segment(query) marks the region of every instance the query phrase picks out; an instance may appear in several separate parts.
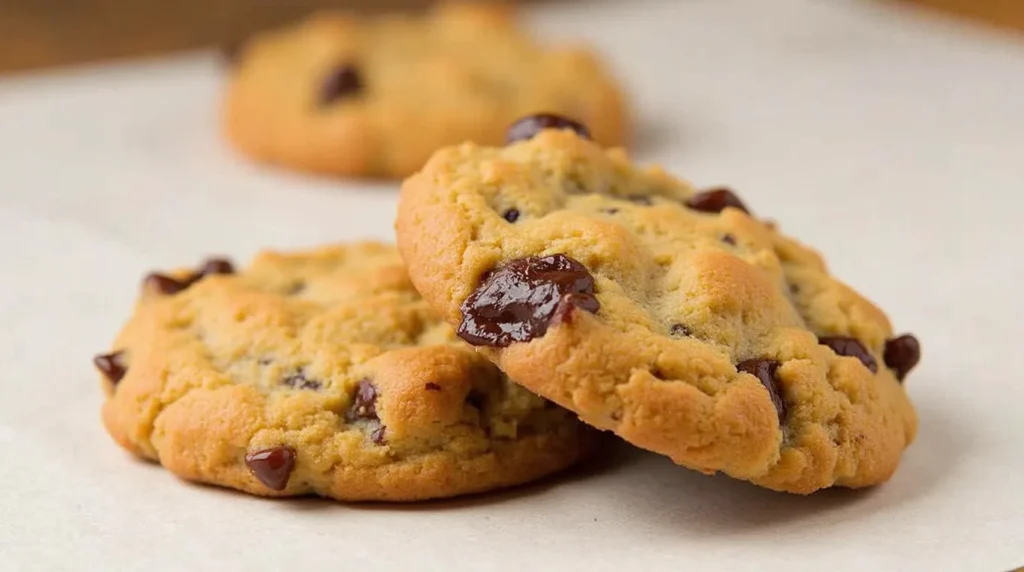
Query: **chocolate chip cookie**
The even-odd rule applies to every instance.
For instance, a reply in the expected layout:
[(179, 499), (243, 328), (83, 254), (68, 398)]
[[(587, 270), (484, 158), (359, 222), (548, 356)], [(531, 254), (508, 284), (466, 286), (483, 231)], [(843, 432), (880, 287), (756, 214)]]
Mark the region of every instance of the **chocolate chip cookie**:
[(214, 258), (194, 270), (152, 274), (145, 278), (136, 310), (108, 353), (94, 358), (107, 396), (101, 417), (113, 438), (132, 453), (157, 461), (181, 477), (265, 496), (319, 495), (344, 500), (417, 500), (479, 492), (533, 480), (565, 468), (583, 456), (592, 433), (572, 414), (512, 383), (441, 321), (413, 289), (395, 248), (366, 242), (291, 254), (264, 252), (246, 269), (237, 273), (229, 261)]
[(437, 148), (466, 141), (497, 145), (502, 143), (507, 125), (526, 113), (551, 112), (570, 116), (589, 125), (593, 137), (606, 144), (623, 144), (629, 126), (621, 92), (597, 56), (585, 48), (541, 46), (518, 28), (507, 4), (450, 1), (421, 16), (395, 14), (361, 19), (338, 13), (321, 13), (288, 28), (255, 36), (242, 47), (230, 76), (223, 112), (223, 127), (228, 139), (241, 151), (255, 159), (307, 171), (350, 176), (403, 177), (419, 169)]
[(638, 446), (670, 456), (677, 463), (709, 474), (719, 471), (776, 490), (805, 494), (829, 486), (861, 487), (887, 481), (916, 432), (917, 418), (902, 383), (921, 355), (916, 338), (895, 335), (884, 312), (829, 274), (820, 255), (786, 236), (727, 188), (698, 190), (658, 169), (635, 167), (621, 150), (607, 150), (587, 138), (584, 126), (548, 118), (524, 118), (503, 149), (467, 144), (438, 151), (421, 172), (404, 182), (396, 226), (399, 246), (418, 291), (472, 344), (520, 384), (577, 413), (589, 424), (615, 433)]

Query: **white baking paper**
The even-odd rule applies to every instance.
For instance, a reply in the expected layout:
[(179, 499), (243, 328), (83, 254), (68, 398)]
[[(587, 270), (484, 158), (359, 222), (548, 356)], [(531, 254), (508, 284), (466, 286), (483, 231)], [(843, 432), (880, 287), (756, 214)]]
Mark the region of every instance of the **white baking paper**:
[(275, 502), (181, 482), (156, 466), (131, 459), (105, 435), (97, 418), (101, 397), (90, 357), (105, 349), (129, 311), (141, 275), (150, 269), (189, 264), (215, 252), (244, 260), (261, 247), (292, 248), (357, 238), (390, 238), (396, 185), (319, 179), (253, 166), (233, 154), (218, 137), (217, 104), (223, 70), (214, 54), (201, 54), (0, 79), (0, 570), (444, 570), (907, 570), (1000, 572), (1024, 562), (1024, 38), (913, 14), (885, 3), (812, 0), (669, 2), (546, 2), (529, 19), (545, 38), (591, 40), (607, 54), (632, 96), (639, 124), (636, 157), (660, 163), (700, 185), (732, 184), (758, 215), (779, 220), (784, 230), (822, 249), (834, 271), (887, 309), (899, 331), (914, 331), (924, 343), (924, 361), (907, 382), (921, 418), (920, 435), (890, 483), (867, 492), (828, 491), (805, 498), (774, 493), (722, 477), (704, 477), (627, 446), (612, 448), (603, 462), (568, 477), (502, 494), (406, 506), (348, 505), (319, 500)]

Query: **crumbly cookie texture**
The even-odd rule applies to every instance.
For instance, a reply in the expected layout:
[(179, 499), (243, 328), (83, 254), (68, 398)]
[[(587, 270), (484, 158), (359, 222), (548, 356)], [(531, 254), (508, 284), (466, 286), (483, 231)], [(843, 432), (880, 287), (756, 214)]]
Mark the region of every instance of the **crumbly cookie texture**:
[(133, 315), (113, 345), (113, 352), (96, 357), (107, 398), (101, 413), (107, 429), (116, 441), (131, 452), (157, 461), (182, 478), (229, 487), (262, 496), (319, 495), (344, 500), (416, 500), (479, 492), (530, 481), (566, 468), (583, 455), (592, 434), (574, 415), (511, 383), (500, 371), (461, 340), (428, 307), (413, 288), (396, 250), (391, 246), (364, 243), (289, 254), (269, 252), (259, 255), (248, 269), (236, 273), (228, 261), (211, 260), (197, 270), (149, 275)]
[(510, 6), (496, 3), (448, 2), (421, 16), (394, 14), (362, 19), (339, 13), (320, 13), (290, 27), (255, 36), (241, 48), (229, 81), (223, 109), (223, 129), (231, 143), (252, 158), (306, 171), (353, 176), (403, 177), (422, 167), (435, 149), (468, 141), (497, 145), (503, 142), (506, 127), (521, 114), (547, 112), (568, 115), (589, 125), (596, 139), (608, 145), (623, 145), (629, 132), (627, 114), (619, 88), (596, 55), (584, 47), (542, 47), (516, 26)]
[(888, 480), (917, 429), (916, 415), (901, 382), (921, 352), (913, 336), (895, 337), (884, 313), (828, 273), (821, 257), (750, 213), (736, 194), (725, 188), (701, 192), (655, 168), (634, 167), (622, 150), (607, 150), (579, 135), (576, 128), (540, 130), (534, 136), (500, 149), (467, 144), (438, 151), (422, 171), (404, 182), (396, 225), (399, 246), (418, 291), (469, 341), (516, 381), (578, 414), (590, 425), (612, 431), (638, 446), (670, 456), (676, 463), (707, 473), (721, 472), (777, 490), (804, 494), (829, 486), (863, 487)]

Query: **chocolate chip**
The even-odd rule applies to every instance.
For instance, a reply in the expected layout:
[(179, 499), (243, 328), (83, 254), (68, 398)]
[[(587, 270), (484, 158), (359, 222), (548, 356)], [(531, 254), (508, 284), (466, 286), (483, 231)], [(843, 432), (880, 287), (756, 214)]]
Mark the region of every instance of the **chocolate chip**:
[(842, 336), (827, 336), (825, 337), (819, 337), (819, 343), (830, 348), (838, 355), (858, 358), (872, 373), (877, 372), (877, 363), (875, 359), (861, 342), (855, 338)]
[(371, 439), (377, 444), (383, 444), (386, 427), (380, 422), (376, 407), (378, 395), (376, 387), (366, 378), (358, 382), (352, 405), (346, 413), (346, 420), (351, 423), (361, 421), (365, 421), (364, 430), (369, 431)]
[(212, 258), (205, 261), (203, 265), (199, 269), (196, 277), (196, 281), (200, 278), (215, 274), (233, 274), (235, 271), (233, 265), (229, 260), (221, 258)]
[(322, 84), (320, 98), (321, 105), (327, 105), (339, 99), (359, 94), (364, 88), (363, 81), (357, 68), (351, 64), (342, 64), (331, 71)]
[(584, 307), (591, 302), (592, 295), (586, 294), (571, 293), (564, 295), (560, 298), (550, 321), (550, 326), (557, 326), (566, 323), (571, 323), (575, 308), (580, 307)]
[(790, 292), (795, 295), (800, 293), (801, 289), (799, 285), (798, 284), (794, 284), (790, 283), (789, 288)]
[(184, 290), (192, 283), (190, 282), (184, 282), (160, 273), (149, 273), (144, 280), (144, 284), (148, 287), (156, 290), (163, 294), (172, 295)]
[(544, 257), (530, 257), (515, 260), (491, 273), (483, 282), (463, 303), (461, 307), (463, 317), (458, 329), (459, 336), (471, 344), (505, 347), (514, 342), (525, 342), (544, 335), (556, 316), (563, 321), (575, 306), (595, 314), (601, 306), (594, 294), (595, 284), (594, 278), (583, 264), (563, 254), (556, 254)]
[(195, 271), (186, 277), (178, 279), (159, 273), (151, 273), (144, 278), (144, 283), (147, 287), (155, 289), (163, 294), (172, 295), (185, 290), (206, 276), (217, 274), (234, 274), (234, 268), (231, 262), (222, 258), (212, 258), (207, 260)]
[(645, 206), (649, 206), (653, 205), (653, 201), (651, 197), (647, 195), (636, 194), (627, 196), (626, 199), (636, 204)]
[(296, 455), (293, 449), (286, 447), (274, 447), (253, 452), (246, 455), (245, 462), (252, 473), (259, 481), (271, 490), (280, 491), (284, 490), (287, 486), (290, 476), (295, 464)]
[(513, 208), (508, 210), (504, 213), (503, 217), (506, 221), (510, 223), (514, 223), (518, 220), (520, 216), (520, 210)]
[(305, 290), (307, 286), (305, 282), (300, 281), (292, 284), (288, 288), (285, 294), (291, 296), (299, 294)]
[(772, 402), (777, 411), (780, 425), (784, 424), (787, 416), (787, 410), (785, 402), (782, 397), (776, 377), (777, 370), (781, 364), (778, 361), (760, 358), (756, 359), (745, 360), (737, 365), (737, 370), (755, 376), (768, 391)]
[(111, 383), (116, 384), (123, 378), (127, 370), (127, 365), (124, 361), (124, 351), (118, 351), (108, 354), (102, 354), (94, 357), (93, 362), (95, 366)]
[(322, 386), (321, 382), (306, 377), (303, 371), (285, 377), (281, 382), (282, 385), (285, 385), (293, 388), (305, 390), (319, 390)]
[(506, 144), (532, 139), (536, 134), (545, 129), (569, 129), (575, 132), (579, 137), (590, 139), (590, 134), (586, 127), (580, 123), (566, 117), (552, 114), (542, 113), (520, 118), (508, 128), (506, 136)]
[(373, 430), (372, 430), (370, 435), (373, 442), (379, 445), (385, 444), (385, 438), (386, 426), (380, 425)]
[(376, 387), (367, 379), (359, 380), (352, 405), (346, 416), (349, 422), (359, 420), (377, 420), (376, 401), (378, 397)]
[(692, 331), (685, 325), (681, 323), (676, 323), (671, 326), (670, 331), (671, 335), (679, 337), (687, 337), (692, 336)]
[(425, 390), (432, 391), (440, 391), (442, 390), (441, 386), (436, 383), (432, 382), (429, 382), (425, 384)]
[(466, 397), (466, 402), (470, 405), (479, 410), (483, 410), (483, 406), (486, 402), (486, 396), (478, 391), (474, 390), (470, 390)]
[(608, 214), (615, 214), (619, 212), (619, 208), (603, 208), (599, 211)]
[(921, 353), (919, 341), (913, 335), (905, 334), (886, 341), (884, 355), (885, 364), (893, 371), (898, 380), (902, 382), (906, 376), (919, 362)]
[(718, 213), (728, 207), (736, 208), (744, 212), (749, 214), (748, 210), (742, 202), (730, 189), (724, 188), (718, 188), (698, 193), (686, 201), (686, 206), (697, 211), (713, 213)]
[(734, 236), (730, 234), (726, 234), (722, 237), (721, 241), (725, 243), (731, 245), (736, 245), (736, 240)]

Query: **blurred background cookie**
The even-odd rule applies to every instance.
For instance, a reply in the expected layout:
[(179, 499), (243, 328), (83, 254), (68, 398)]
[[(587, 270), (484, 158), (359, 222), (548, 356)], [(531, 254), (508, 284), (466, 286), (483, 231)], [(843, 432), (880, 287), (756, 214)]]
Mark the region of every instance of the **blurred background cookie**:
[(419, 169), (436, 148), (465, 141), (500, 145), (510, 122), (527, 113), (555, 112), (587, 123), (596, 141), (612, 146), (624, 144), (629, 125), (621, 91), (600, 60), (589, 49), (539, 45), (516, 25), (511, 7), (497, 3), (442, 3), (425, 16), (398, 14), (362, 19), (339, 13), (320, 13), (288, 28), (255, 36), (242, 46), (228, 84), (223, 113), (223, 131), (236, 147), (252, 158), (305, 171), (354, 176), (403, 177)]

